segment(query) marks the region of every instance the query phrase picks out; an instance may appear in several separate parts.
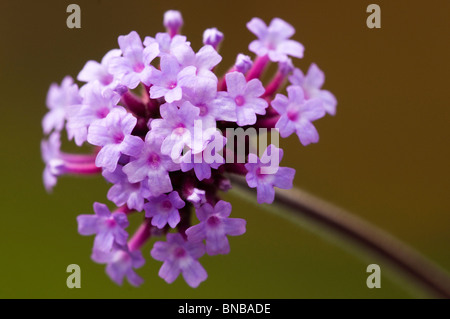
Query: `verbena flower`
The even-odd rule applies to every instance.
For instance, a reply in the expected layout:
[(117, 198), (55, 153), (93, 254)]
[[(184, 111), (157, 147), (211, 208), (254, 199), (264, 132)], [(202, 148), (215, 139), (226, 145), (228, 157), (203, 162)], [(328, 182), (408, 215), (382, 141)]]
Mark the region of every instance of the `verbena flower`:
[(152, 225), (157, 227), (161, 229), (168, 224), (171, 228), (175, 228), (180, 221), (180, 217), (179, 210), (185, 206), (185, 202), (179, 196), (178, 192), (174, 191), (168, 194), (163, 194), (156, 197), (150, 197), (148, 202), (144, 205), (145, 213), (145, 217), (150, 218)]
[(91, 235), (96, 234), (94, 245), (94, 251), (107, 253), (111, 251), (114, 243), (123, 246), (127, 244), (128, 233), (123, 229), (128, 227), (128, 220), (125, 213), (119, 212), (111, 213), (106, 205), (99, 203), (94, 203), (94, 209), (95, 215), (80, 215), (77, 217), (78, 225), (78, 230), (81, 235)]
[(331, 115), (335, 115), (336, 111), (337, 100), (332, 93), (327, 90), (322, 90), (321, 88), (325, 81), (325, 76), (324, 74), (315, 63), (312, 63), (309, 68), (306, 77), (301, 70), (297, 68), (293, 70), (293, 74), (289, 78), (290, 83), (294, 85), (298, 85), (302, 87), (304, 93), (305, 99), (318, 98), (322, 100), (325, 111)]
[(280, 114), (280, 118), (274, 127), (278, 128), (282, 137), (287, 137), (293, 133), (296, 132), (301, 143), (306, 146), (311, 143), (317, 143), (319, 140), (319, 136), (317, 131), (312, 122), (324, 116), (325, 112), (322, 99), (316, 98), (305, 101), (303, 90), (300, 86), (289, 86), (287, 89), (288, 97), (278, 93), (272, 104), (273, 108)]
[(236, 236), (244, 234), (246, 230), (245, 226), (247, 222), (243, 219), (237, 218), (229, 218), (232, 208), (231, 204), (222, 200), (213, 207), (207, 203), (197, 208), (196, 209), (196, 214), (200, 222), (199, 224), (193, 226), (186, 230), (186, 234), (189, 241), (196, 242), (206, 241), (206, 251), (209, 255), (224, 254), (228, 254), (230, 250), (227, 235), (232, 236)]
[(159, 276), (164, 279), (167, 283), (172, 283), (179, 275), (181, 273), (188, 284), (194, 288), (207, 278), (207, 274), (205, 270), (197, 260), (204, 255), (205, 251), (204, 245), (200, 243), (193, 243), (185, 240), (181, 234), (177, 233), (178, 234), (167, 234), (167, 242), (156, 242), (151, 252), (151, 256), (155, 259), (164, 262), (159, 271)]
[[(272, 143), (265, 149), (256, 150), (254, 140), (246, 130), (269, 129), (285, 138), (295, 132), (303, 145), (318, 142), (318, 134), (312, 122), (327, 114), (335, 114), (336, 100), (330, 92), (322, 89), (325, 74), (313, 63), (305, 76), (290, 59), (303, 57), (303, 45), (291, 38), (295, 32), (293, 27), (279, 18), (274, 18), (268, 26), (256, 17), (246, 25), (257, 37), (248, 48), (258, 56), (254, 58), (239, 52), (235, 62), (224, 75), (217, 75), (216, 67), (222, 60), (219, 51), (224, 35), (213, 27), (203, 33), (203, 46), (196, 50), (180, 31), (184, 21), (179, 11), (170, 10), (164, 16), (165, 31), (142, 39), (135, 31), (118, 37), (118, 47), (107, 52), (100, 62), (89, 59), (77, 76), (78, 84), (70, 77), (65, 77), (60, 85), (51, 84), (47, 97), (48, 112), (42, 122), (45, 138), (41, 144), (42, 157), (45, 164), (43, 175), (44, 186), (49, 192), (56, 185), (58, 177), (65, 175), (101, 175), (112, 185), (105, 196), (117, 207), (109, 209), (105, 204), (94, 203), (94, 214), (77, 216), (80, 235), (95, 235), (91, 258), (96, 262), (106, 264), (107, 275), (120, 286), (125, 277), (131, 285), (139, 286), (144, 280), (134, 271), (146, 263), (141, 251), (144, 244), (153, 237), (163, 237), (153, 245), (150, 255), (163, 263), (158, 275), (170, 284), (181, 274), (190, 287), (196, 287), (208, 277), (199, 260), (204, 255), (228, 254), (231, 248), (227, 237), (242, 235), (246, 230), (246, 221), (241, 218), (230, 218), (233, 205), (220, 199), (220, 195), (232, 187), (228, 174), (238, 174), (245, 177), (250, 188), (256, 188), (258, 203), (273, 203), (276, 188), (287, 189), (293, 187), (294, 169), (280, 166), (284, 151)], [(93, 150), (87, 154), (72, 154), (61, 150), (61, 136), (65, 128), (68, 138), (78, 145), (89, 144)], [(128, 219), (130, 214), (141, 214), (143, 222), (131, 237), (128, 233)], [(273, 77), (266, 82), (261, 76), (273, 62), (277, 63)], [(287, 81), (287, 94), (283, 93)], [(240, 139), (238, 132), (245, 133)]]

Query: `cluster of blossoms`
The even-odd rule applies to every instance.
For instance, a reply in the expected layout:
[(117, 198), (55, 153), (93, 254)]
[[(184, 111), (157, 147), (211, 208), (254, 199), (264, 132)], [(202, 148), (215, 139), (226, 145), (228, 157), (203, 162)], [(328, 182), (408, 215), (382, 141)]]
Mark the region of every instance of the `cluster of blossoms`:
[[(246, 26), (258, 38), (249, 44), (249, 50), (256, 54), (255, 60), (244, 54), (238, 54), (235, 64), (219, 79), (213, 70), (222, 58), (217, 51), (224, 35), (214, 27), (203, 33), (203, 47), (195, 53), (185, 36), (179, 34), (183, 21), (179, 11), (167, 11), (164, 16), (165, 32), (143, 39), (134, 31), (118, 38), (119, 49), (110, 50), (100, 62), (88, 61), (76, 78), (83, 84), (80, 88), (71, 77), (66, 77), (60, 85), (52, 84), (47, 95), (48, 112), (42, 121), (44, 133), (48, 136), (41, 145), (43, 159), (46, 164), (43, 177), (46, 190), (51, 191), (59, 176), (67, 174), (83, 175), (100, 174), (112, 185), (106, 197), (118, 207), (112, 211), (104, 204), (94, 203), (94, 214), (77, 216), (78, 230), (81, 235), (95, 235), (92, 258), (96, 262), (106, 264), (106, 273), (119, 285), (126, 276), (130, 284), (138, 286), (143, 281), (134, 270), (145, 263), (140, 248), (152, 237), (165, 237), (164, 241), (156, 241), (150, 255), (163, 263), (158, 275), (171, 284), (181, 273), (188, 285), (196, 287), (207, 278), (207, 273), (198, 261), (205, 253), (209, 255), (226, 254), (230, 251), (228, 236), (242, 235), (246, 230), (246, 220), (238, 218), (230, 218), (231, 204), (219, 199), (219, 192), (231, 189), (226, 173), (244, 174), (250, 188), (257, 188), (258, 203), (271, 203), (274, 199), (274, 188), (291, 189), (295, 170), (287, 167), (278, 167), (284, 152), (273, 144), (269, 145), (260, 157), (245, 147), (245, 162), (226, 161), (222, 154), (236, 156), (227, 145), (226, 129), (242, 127), (277, 129), (283, 138), (295, 132), (303, 145), (317, 142), (319, 137), (312, 122), (324, 116), (335, 113), (336, 101), (332, 93), (321, 89), (325, 75), (314, 63), (305, 75), (294, 66), (290, 57), (303, 58), (303, 45), (289, 38), (296, 32), (292, 26), (277, 17), (267, 26), (261, 19), (253, 18)], [(80, 146), (87, 142), (93, 146), (91, 154), (69, 154), (61, 150), (61, 133), (64, 128), (68, 138)], [(126, 230), (128, 226), (128, 214), (144, 212), (144, 221), (131, 238)], [(270, 62), (278, 63), (278, 69), (272, 79), (264, 86), (260, 79)], [(287, 83), (287, 96), (277, 93)], [(198, 221), (193, 223), (193, 211)], [(264, 170), (270, 166), (277, 169)]]

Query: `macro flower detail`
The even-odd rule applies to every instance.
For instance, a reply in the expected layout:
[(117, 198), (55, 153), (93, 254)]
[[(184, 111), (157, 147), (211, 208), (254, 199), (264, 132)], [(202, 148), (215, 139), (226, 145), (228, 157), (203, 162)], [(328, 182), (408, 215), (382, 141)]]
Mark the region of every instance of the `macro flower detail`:
[(96, 165), (112, 172), (116, 169), (120, 156), (123, 154), (131, 156), (138, 156), (141, 151), (143, 142), (140, 137), (131, 135), (132, 131), (136, 124), (137, 120), (123, 108), (117, 107), (110, 112), (104, 119), (93, 122), (90, 126), (88, 131), (87, 140), (90, 144), (102, 147), (96, 158)]
[(144, 145), (140, 155), (136, 157), (123, 167), (123, 172), (127, 174), (129, 182), (136, 183), (146, 180), (148, 184), (148, 187), (152, 196), (157, 196), (164, 193), (172, 191), (172, 184), (169, 176), (169, 172), (179, 170), (178, 165), (172, 161), (170, 157), (161, 153), (161, 140), (159, 137), (153, 136), (151, 130), (146, 136)]
[(118, 165), (115, 171), (111, 172), (107, 170), (103, 170), (102, 174), (106, 180), (114, 184), (109, 190), (107, 194), (107, 198), (111, 201), (115, 203), (119, 207), (125, 205), (130, 209), (140, 211), (142, 211), (144, 207), (145, 199), (150, 197), (150, 190), (147, 183), (143, 181), (142, 182), (132, 183), (129, 182), (128, 177), (123, 171), (123, 166)]
[(117, 76), (122, 84), (132, 89), (136, 88), (139, 84), (141, 82), (145, 84), (149, 84), (149, 78), (152, 72), (153, 67), (150, 64), (153, 59), (159, 54), (159, 47), (157, 43), (153, 43), (144, 48), (143, 44), (137, 32), (133, 31), (128, 35), (119, 37), (118, 42), (122, 53), (121, 57), (112, 58), (109, 64), (109, 72)]
[(133, 269), (141, 268), (145, 264), (145, 260), (142, 256), (142, 254), (140, 250), (131, 251), (125, 246), (114, 245), (114, 246), (109, 254), (94, 253), (92, 257), (95, 262), (107, 264), (106, 268), (106, 272), (113, 281), (121, 286), (125, 277), (129, 283), (134, 286), (138, 286), (142, 284), (143, 280)]
[(170, 103), (180, 100), (182, 97), (182, 89), (179, 82), (182, 78), (183, 74), (180, 74), (181, 68), (176, 58), (170, 55), (165, 55), (161, 57), (161, 70), (155, 70), (152, 74), (150, 80), (153, 85), (150, 89), (150, 98), (157, 98), (164, 97), (167, 102)]
[[(116, 207), (110, 209), (104, 204), (94, 203), (94, 214), (77, 216), (78, 230), (81, 235), (95, 235), (91, 258), (94, 262), (106, 265), (106, 274), (119, 286), (126, 280), (134, 287), (144, 282), (136, 271), (145, 264), (143, 248), (153, 237), (158, 238), (150, 252), (152, 258), (163, 263), (158, 273), (167, 283), (172, 283), (181, 275), (190, 287), (198, 287), (208, 276), (199, 259), (230, 252), (229, 236), (239, 236), (246, 232), (247, 221), (242, 218), (231, 218), (232, 204), (221, 200), (222, 194), (234, 186), (232, 174), (246, 179), (248, 186), (256, 189), (257, 203), (273, 203), (276, 188), (287, 189), (293, 187), (295, 169), (280, 166), (284, 151), (278, 147), (278, 135), (286, 137), (296, 132), (302, 145), (318, 142), (318, 134), (312, 122), (328, 114), (335, 114), (336, 100), (330, 92), (323, 89), (324, 75), (314, 63), (305, 75), (295, 66), (291, 57), (302, 58), (304, 46), (291, 39), (295, 31), (291, 25), (276, 17), (268, 26), (261, 19), (253, 18), (246, 26), (257, 37), (248, 47), (256, 56), (250, 56), (243, 52), (236, 52), (237, 58), (224, 74), (217, 74), (222, 58), (219, 51), (225, 35), (214, 27), (204, 31), (202, 47), (194, 48), (186, 36), (179, 33), (184, 23), (180, 11), (170, 10), (165, 13), (163, 23), (166, 31), (141, 38), (135, 30), (118, 37), (119, 48), (108, 51), (100, 62), (89, 60), (78, 74), (76, 83), (69, 75), (59, 84), (51, 84), (47, 96), (48, 112), (41, 121), (45, 138), (41, 142), (42, 159), (45, 165), (42, 178), (46, 191), (51, 192), (60, 177), (65, 175), (102, 176), (109, 184), (105, 197)], [(64, 142), (73, 142), (85, 152), (73, 153), (64, 151)], [(127, 229), (132, 218), (141, 218), (141, 224), (129, 235)], [(258, 139), (267, 137), (269, 132), (272, 142), (265, 150), (259, 148), (270, 143), (258, 143)], [(288, 82), (286, 97), (284, 86)]]
[(321, 89), (325, 81), (325, 76), (323, 72), (318, 67), (314, 62), (310, 66), (306, 75), (298, 68), (294, 69), (293, 74), (289, 78), (290, 84), (301, 86), (304, 92), (305, 99), (318, 98), (322, 100), (324, 109), (327, 113), (331, 115), (335, 115), (336, 111), (337, 100), (334, 96), (330, 91)]
[(94, 245), (94, 251), (109, 252), (112, 248), (114, 243), (121, 245), (126, 245), (127, 241), (128, 235), (124, 228), (128, 227), (128, 220), (125, 213), (119, 212), (111, 213), (106, 205), (98, 203), (94, 203), (94, 209), (95, 215), (80, 215), (77, 217), (78, 225), (78, 230), (81, 235), (91, 235), (96, 234)]
[(230, 250), (229, 241), (228, 243), (227, 235), (232, 236), (236, 236), (244, 234), (246, 230), (246, 222), (244, 219), (236, 218), (229, 218), (232, 208), (231, 204), (222, 200), (221, 199), (214, 207), (207, 203), (195, 209), (200, 223), (191, 227), (185, 231), (189, 241), (196, 242), (206, 241), (206, 251), (208, 255), (228, 254)]
[(269, 59), (274, 62), (283, 62), (290, 56), (302, 58), (303, 56), (304, 47), (296, 41), (288, 39), (295, 33), (295, 29), (288, 23), (278, 18), (274, 18), (268, 26), (260, 18), (254, 18), (247, 24), (247, 28), (259, 38), (251, 42), (249, 46), (249, 50), (255, 53), (259, 56), (263, 56), (268, 55)]
[(278, 94), (272, 102), (272, 107), (281, 115), (275, 126), (279, 130), (282, 137), (287, 137), (293, 133), (296, 132), (301, 143), (305, 146), (311, 143), (317, 143), (319, 140), (319, 136), (317, 131), (312, 122), (324, 116), (325, 112), (322, 100), (317, 98), (305, 100), (302, 88), (298, 86), (291, 86), (287, 88), (288, 97)]
[(155, 197), (150, 197), (148, 203), (144, 205), (145, 213), (146, 218), (152, 218), (151, 224), (161, 229), (167, 224), (172, 228), (176, 227), (180, 220), (179, 210), (185, 206), (185, 202), (179, 196), (178, 192), (174, 191), (167, 195), (165, 194)]
[(267, 101), (259, 97), (264, 94), (265, 90), (260, 80), (256, 79), (253, 79), (247, 82), (244, 75), (239, 72), (234, 72), (226, 74), (226, 81), (228, 96), (234, 103), (236, 107), (236, 123), (240, 126), (256, 124), (257, 115), (263, 115), (266, 113), (266, 109), (268, 105)]
[(161, 145), (161, 152), (166, 155), (170, 155), (173, 160), (179, 157), (185, 145), (197, 152), (201, 151), (203, 148), (203, 140), (201, 139), (195, 138), (194, 132), (195, 126), (195, 121), (199, 114), (200, 110), (192, 105), (190, 102), (186, 101), (178, 107), (176, 105), (167, 103), (160, 107), (160, 112), (163, 119), (154, 119), (151, 123), (151, 133), (163, 137), (163, 141)]
[(200, 243), (193, 243), (185, 240), (181, 234), (167, 234), (167, 242), (156, 242), (151, 251), (151, 256), (155, 259), (164, 262), (159, 271), (159, 276), (164, 279), (167, 283), (172, 283), (179, 275), (181, 273), (187, 284), (194, 288), (207, 278), (207, 274), (205, 270), (197, 260), (205, 254), (205, 246)]
[(68, 110), (67, 115), (67, 125), (66, 127), (69, 139), (73, 139), (78, 146), (80, 146), (87, 140), (88, 127), (96, 120), (105, 118), (112, 109), (116, 106), (120, 99), (120, 97), (117, 93), (110, 89), (105, 89), (99, 82), (95, 81), (96, 82), (90, 82), (89, 85), (85, 86), (83, 99), (80, 104), (71, 106)]
[(103, 57), (101, 63), (93, 60), (88, 61), (78, 75), (77, 78), (78, 81), (87, 82), (91, 82), (98, 81), (102, 85), (106, 87), (114, 88), (115, 83), (114, 79), (114, 75), (109, 72), (108, 68), (109, 64), (113, 58), (118, 57), (122, 54), (121, 50), (117, 49), (112, 49)]
[(248, 171), (245, 177), (250, 188), (257, 188), (257, 199), (258, 203), (273, 203), (275, 194), (274, 187), (284, 189), (288, 189), (292, 188), (295, 171), (294, 169), (287, 167), (278, 167), (278, 164), (281, 160), (283, 156), (283, 150), (278, 148), (273, 145), (269, 145), (260, 159), (255, 154), (251, 153), (247, 156), (249, 157), (248, 162), (245, 166)]

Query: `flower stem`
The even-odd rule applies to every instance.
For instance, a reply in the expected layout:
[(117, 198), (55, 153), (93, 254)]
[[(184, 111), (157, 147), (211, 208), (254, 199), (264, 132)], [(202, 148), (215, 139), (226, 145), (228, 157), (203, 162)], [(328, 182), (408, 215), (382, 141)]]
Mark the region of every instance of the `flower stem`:
[(248, 72), (246, 76), (246, 80), (249, 81), (252, 79), (260, 77), (265, 69), (269, 61), (269, 59), (267, 55), (261, 57), (260, 56), (256, 58), (255, 62), (254, 62), (252, 67)]
[(128, 246), (130, 251), (134, 251), (140, 249), (146, 242), (151, 236), (151, 219), (147, 218), (144, 221), (130, 240), (129, 239)]
[[(350, 239), (364, 248), (369, 250), (386, 259), (416, 282), (438, 297), (443, 298), (450, 298), (450, 277), (445, 271), (415, 250), (386, 232), (350, 213), (325, 201), (303, 191), (299, 189), (286, 190), (276, 189), (275, 203), (286, 209), (287, 213), (295, 218), (306, 218), (314, 221), (333, 230), (339, 234)], [(249, 189), (244, 178), (233, 175), (229, 175), (233, 185), (239, 187), (238, 193), (246, 192), (250, 192), (254, 193), (255, 189)]]

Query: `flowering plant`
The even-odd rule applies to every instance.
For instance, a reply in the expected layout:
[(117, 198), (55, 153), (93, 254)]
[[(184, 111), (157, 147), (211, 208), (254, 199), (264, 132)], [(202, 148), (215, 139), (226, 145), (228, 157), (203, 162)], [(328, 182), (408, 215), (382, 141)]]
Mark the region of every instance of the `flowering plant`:
[[(125, 277), (131, 285), (140, 285), (143, 279), (133, 270), (145, 264), (140, 248), (153, 236), (167, 238), (154, 244), (150, 256), (163, 263), (158, 275), (170, 284), (181, 274), (190, 287), (196, 287), (207, 278), (207, 273), (198, 261), (205, 253), (209, 255), (226, 254), (230, 251), (228, 236), (242, 235), (246, 230), (246, 220), (231, 217), (232, 205), (220, 199), (219, 192), (231, 189), (228, 173), (244, 175), (250, 188), (256, 188), (258, 203), (273, 203), (275, 187), (286, 189), (292, 188), (295, 169), (278, 166), (284, 154), (274, 143), (260, 150), (260, 157), (253, 149), (247, 134), (241, 141), (242, 147), (233, 145), (237, 129), (269, 129), (285, 138), (296, 132), (302, 145), (318, 142), (319, 136), (312, 122), (328, 114), (334, 115), (337, 101), (331, 93), (322, 89), (325, 74), (313, 63), (306, 74), (294, 66), (290, 57), (303, 58), (303, 45), (289, 38), (295, 33), (294, 27), (275, 17), (268, 26), (261, 20), (254, 17), (246, 26), (258, 38), (250, 43), (249, 50), (257, 55), (254, 60), (243, 54), (238, 54), (235, 63), (223, 77), (217, 77), (213, 70), (222, 59), (218, 52), (224, 34), (214, 28), (206, 30), (203, 35), (203, 47), (195, 53), (185, 36), (179, 34), (184, 21), (178, 11), (167, 11), (164, 16), (165, 32), (142, 40), (135, 31), (118, 38), (119, 49), (110, 50), (100, 62), (88, 61), (78, 75), (77, 80), (84, 83), (80, 88), (69, 75), (60, 85), (52, 84), (47, 95), (48, 112), (42, 121), (44, 133), (49, 136), (40, 144), (45, 165), (43, 176), (45, 188), (49, 191), (55, 186), (58, 176), (69, 174), (82, 175), (101, 174), (112, 185), (106, 197), (118, 207), (112, 211), (104, 204), (94, 203), (94, 214), (77, 216), (78, 230), (81, 235), (95, 235), (92, 258), (95, 262), (107, 264), (106, 273), (119, 285)], [(80, 146), (87, 142), (93, 146), (91, 154), (72, 154), (61, 151), (61, 133), (65, 128), (68, 138)], [(144, 212), (144, 221), (132, 237), (127, 232), (129, 214)], [(271, 80), (264, 86), (261, 79), (270, 62), (278, 63), (278, 69)], [(287, 81), (287, 96), (278, 93), (284, 86)], [(191, 224), (194, 210), (198, 221)]]

